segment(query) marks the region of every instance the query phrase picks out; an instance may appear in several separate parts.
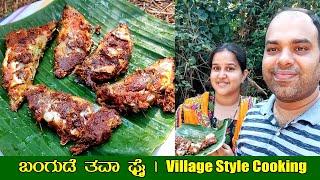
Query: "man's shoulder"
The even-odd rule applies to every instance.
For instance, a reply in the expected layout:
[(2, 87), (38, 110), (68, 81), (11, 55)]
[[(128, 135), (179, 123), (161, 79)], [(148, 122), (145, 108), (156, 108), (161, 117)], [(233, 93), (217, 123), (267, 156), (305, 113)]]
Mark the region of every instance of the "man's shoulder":
[(269, 121), (270, 115), (268, 112), (266, 115), (265, 110), (266, 102), (267, 104), (268, 100), (264, 100), (256, 104), (250, 109), (249, 109), (247, 113), (244, 121), (242, 126), (246, 126), (249, 125), (249, 126), (253, 124), (259, 123), (260, 125), (261, 123), (263, 124), (267, 123)]
[(265, 100), (261, 101), (257, 103), (251, 108), (248, 110), (247, 114), (256, 114), (260, 112), (261, 107), (265, 105), (266, 104), (268, 100)]

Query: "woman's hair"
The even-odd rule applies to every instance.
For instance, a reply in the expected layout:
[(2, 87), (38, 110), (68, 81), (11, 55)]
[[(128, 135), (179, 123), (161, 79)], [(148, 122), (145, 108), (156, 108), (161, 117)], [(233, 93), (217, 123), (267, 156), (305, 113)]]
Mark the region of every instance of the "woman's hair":
[(238, 45), (234, 43), (224, 43), (220, 45), (213, 50), (210, 56), (209, 63), (210, 68), (212, 65), (213, 58), (216, 53), (221, 52), (225, 50), (226, 50), (233, 53), (235, 55), (238, 62), (240, 66), (242, 73), (247, 67), (246, 53), (244, 49)]

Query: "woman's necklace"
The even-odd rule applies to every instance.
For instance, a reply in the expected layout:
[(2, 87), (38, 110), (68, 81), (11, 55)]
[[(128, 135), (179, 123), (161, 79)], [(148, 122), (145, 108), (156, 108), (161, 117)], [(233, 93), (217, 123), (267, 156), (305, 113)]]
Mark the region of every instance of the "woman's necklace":
[[(213, 116), (210, 121), (211, 128), (212, 127), (218, 127), (218, 128), (222, 126), (225, 119), (226, 121), (226, 119), (230, 120), (229, 124), (230, 123), (236, 119), (236, 116), (239, 110), (241, 100), (241, 96), (240, 95), (238, 102), (235, 104), (237, 105), (231, 108), (236, 110), (233, 112), (235, 113), (230, 113), (234, 116), (225, 117), (228, 115), (221, 115), (222, 117), (218, 119), (216, 115), (215, 116), (215, 112), (219, 112), (215, 110), (219, 109), (217, 110), (222, 111), (224, 111), (218, 108), (216, 108), (217, 106), (215, 105), (215, 108), (213, 110)], [(229, 113), (226, 114), (231, 114)]]

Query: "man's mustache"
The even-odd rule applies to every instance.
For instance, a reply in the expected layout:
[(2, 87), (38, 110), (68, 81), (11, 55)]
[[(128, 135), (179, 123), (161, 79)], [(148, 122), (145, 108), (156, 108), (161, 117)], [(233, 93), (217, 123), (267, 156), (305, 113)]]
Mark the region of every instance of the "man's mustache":
[(283, 68), (276, 67), (272, 69), (271, 68), (271, 72), (275, 74), (297, 74), (301, 71), (299, 69), (294, 67), (290, 68), (283, 69)]

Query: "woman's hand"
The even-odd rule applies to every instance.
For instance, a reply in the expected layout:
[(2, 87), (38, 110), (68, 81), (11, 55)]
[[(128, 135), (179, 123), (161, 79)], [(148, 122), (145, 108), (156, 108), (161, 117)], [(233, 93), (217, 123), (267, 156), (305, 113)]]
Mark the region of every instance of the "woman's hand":
[(208, 155), (213, 156), (234, 156), (234, 154), (232, 150), (229, 145), (225, 144), (223, 144), (222, 147), (221, 147), (217, 150), (214, 152)]

